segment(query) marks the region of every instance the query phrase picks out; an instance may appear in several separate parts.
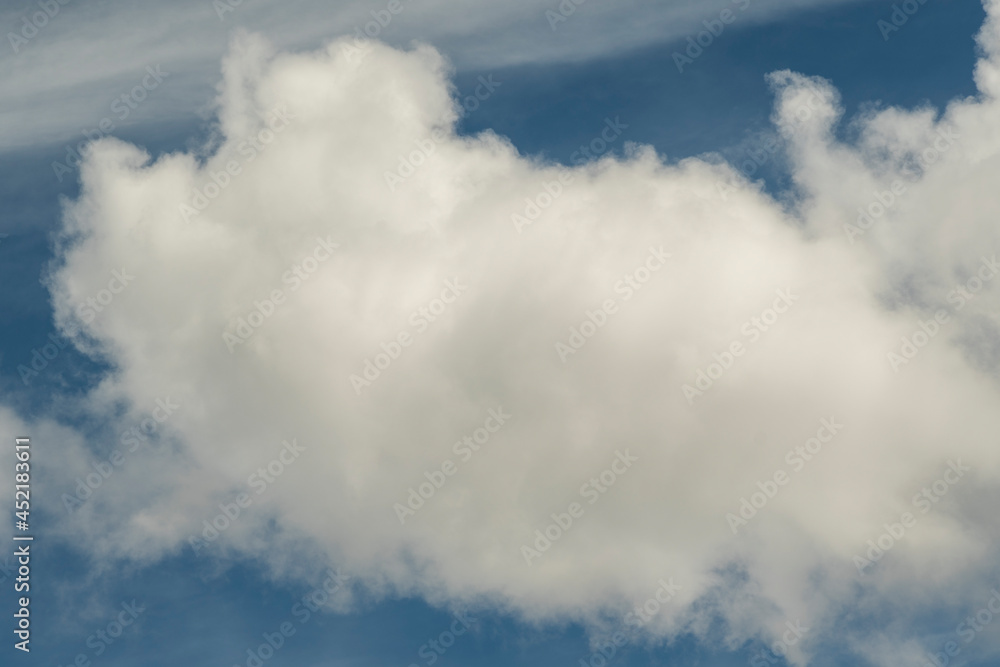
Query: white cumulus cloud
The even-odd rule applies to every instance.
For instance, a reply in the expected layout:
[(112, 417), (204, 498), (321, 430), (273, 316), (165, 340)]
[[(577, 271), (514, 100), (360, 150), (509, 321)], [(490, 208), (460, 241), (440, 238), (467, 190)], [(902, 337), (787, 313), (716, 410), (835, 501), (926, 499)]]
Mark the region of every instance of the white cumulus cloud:
[[(341, 40), (313, 53), (279, 53), (255, 36), (238, 36), (226, 58), (218, 107), (220, 144), (207, 155), (175, 153), (153, 160), (142, 149), (110, 138), (91, 145), (82, 173), (83, 193), (67, 209), (59, 263), (50, 280), (58, 320), (84, 329), (76, 343), (116, 368), (87, 400), (98, 415), (130, 405), (122, 430), (166, 396), (181, 405), (166, 424), (173, 445), (127, 462), (65, 522), (91, 550), (148, 561), (185, 546), (242, 493), (250, 502), (204, 553), (225, 549), (270, 561), (279, 575), (295, 575), (286, 545), (304, 545), (317, 560), (339, 565), (375, 593), (417, 595), (439, 604), (484, 604), (539, 622), (574, 620), (611, 629), (669, 578), (683, 588), (644, 627), (649, 638), (717, 634), (734, 646), (755, 635), (774, 642), (796, 619), (811, 629), (788, 653), (803, 662), (831, 637), (882, 665), (921, 651), (922, 639), (879, 613), (888, 605), (896, 622), (930, 609), (955, 609), (955, 622), (995, 579), (997, 515), (984, 509), (1000, 482), (997, 399), (1000, 128), (1000, 2), (991, 0), (975, 77), (981, 94), (941, 110), (889, 108), (853, 120), (857, 140), (843, 144), (833, 133), (842, 113), (831, 83), (784, 71), (773, 75), (776, 125), (784, 139), (797, 198), (779, 203), (710, 157), (666, 164), (648, 147), (629, 145), (625, 159), (607, 158), (570, 168), (525, 156), (494, 132), (457, 137), (448, 63), (429, 46), (402, 52), (379, 44), (361, 58), (347, 58)], [(624, 143), (623, 118), (595, 119), (595, 140)], [(857, 564), (883, 532), (906, 528), (862, 574)], [(86, 466), (65, 464), (67, 491)], [(112, 294), (113, 270), (135, 277)], [(872, 623), (843, 625), (847, 607)]]

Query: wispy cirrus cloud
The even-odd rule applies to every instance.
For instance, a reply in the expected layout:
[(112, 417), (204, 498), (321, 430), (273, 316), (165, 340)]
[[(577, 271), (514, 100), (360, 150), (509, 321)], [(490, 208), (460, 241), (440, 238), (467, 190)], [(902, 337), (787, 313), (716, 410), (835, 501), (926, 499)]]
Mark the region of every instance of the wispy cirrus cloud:
[[(511, 65), (582, 61), (629, 51), (651, 44), (680, 40), (703, 29), (702, 20), (716, 18), (721, 10), (734, 4), (729, 0), (688, 1), (663, 4), (590, 2), (577, 8), (571, 24), (553, 33), (545, 12), (559, 9), (559, 2), (544, 3), (528, 2), (455, 4), (442, 0), (418, 3), (402, 0), (390, 12), (387, 0), (354, 0), (333, 5), (315, 0), (257, 0), (225, 4), (229, 11), (208, 0), (184, 0), (167, 4), (151, 2), (116, 2), (102, 4), (50, 1), (60, 8), (36, 33), (23, 26), (41, 9), (34, 3), (0, 12), (0, 23), (7, 37), (0, 46), (0, 87), (9, 92), (0, 103), (0, 136), (0, 150), (78, 139), (82, 128), (96, 133), (103, 118), (115, 119), (112, 103), (135, 86), (147, 66), (159, 65), (172, 73), (168, 94), (156, 95), (118, 126), (198, 120), (202, 116), (228, 37), (235, 28), (262, 32), (282, 49), (315, 48), (334, 35), (350, 35), (354, 47), (373, 37), (400, 47), (417, 40), (435, 43), (458, 67), (488, 70)], [(755, 0), (740, 20), (748, 25), (780, 19), (790, 12), (857, 0)], [(22, 29), (34, 36), (23, 44)], [(66, 99), (75, 100), (71, 109), (59, 102)]]

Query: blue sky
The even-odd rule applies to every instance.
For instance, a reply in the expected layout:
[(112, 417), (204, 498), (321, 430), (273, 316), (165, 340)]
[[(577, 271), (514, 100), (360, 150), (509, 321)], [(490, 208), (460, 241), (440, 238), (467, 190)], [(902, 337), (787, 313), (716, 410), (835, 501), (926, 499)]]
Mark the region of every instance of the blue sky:
[[(535, 598), (504, 577), (474, 574), (483, 561), (470, 560), (470, 573), (458, 557), (416, 552), (381, 561), (379, 548), (371, 547), (371, 567), (356, 573), (344, 564), (353, 596), (342, 608), (315, 612), (301, 623), (290, 611), (348, 553), (345, 561), (365, 561), (344, 545), (369, 528), (361, 513), (356, 524), (330, 518), (334, 535), (321, 534), (323, 513), (307, 518), (297, 515), (295, 501), (315, 504), (329, 491), (331, 502), (349, 502), (310, 477), (294, 484), (310, 488), (308, 501), (283, 498), (262, 510), (253, 528), (232, 541), (196, 555), (187, 542), (185, 530), (164, 519), (197, 513), (198, 519), (215, 514), (219, 502), (226, 502), (243, 473), (220, 474), (225, 466), (189, 452), (212, 446), (213, 435), (246, 410), (244, 435), (260, 427), (249, 416), (266, 405), (282, 402), (284, 412), (270, 423), (285, 433), (302, 423), (303, 434), (324, 412), (318, 405), (338, 402), (337, 412), (351, 410), (339, 395), (327, 396), (312, 386), (296, 389), (299, 377), (310, 377), (304, 365), (289, 364), (282, 371), (244, 360), (220, 362), (223, 375), (248, 392), (238, 408), (217, 406), (215, 395), (204, 394), (204, 403), (184, 403), (186, 411), (208, 415), (200, 431), (186, 421), (167, 425), (151, 446), (128, 455), (140, 460), (98, 515), (66, 515), (59, 499), (89, 462), (108, 455), (123, 429), (144, 419), (153, 398), (169, 392), (150, 386), (139, 389), (144, 377), (198, 386), (199, 379), (170, 374), (140, 358), (172, 356), (175, 348), (157, 346), (174, 336), (186, 341), (194, 319), (172, 330), (160, 319), (178, 301), (211, 289), (187, 265), (177, 264), (175, 299), (162, 294), (129, 304), (133, 317), (157, 322), (157, 331), (137, 331), (133, 337), (127, 319), (90, 332), (92, 339), (72, 341), (55, 322), (51, 286), (74, 296), (106, 282), (110, 256), (140, 271), (163, 260), (140, 241), (133, 254), (113, 255), (128, 245), (86, 205), (102, 211), (112, 211), (116, 189), (102, 190), (115, 176), (108, 160), (93, 159), (93, 199), (83, 197), (77, 169), (59, 181), (51, 164), (65, 156), (66, 144), (81, 141), (80, 130), (96, 126), (107, 101), (139, 80), (146, 64), (161, 63), (172, 74), (112, 135), (142, 148), (154, 157), (200, 151), (210, 137), (219, 137), (218, 107), (236, 114), (238, 85), (222, 90), (219, 59), (227, 52), (227, 41), (238, 26), (262, 35), (276, 44), (275, 50), (304, 53), (349, 31), (355, 17), (385, 3), (345, 3), (344, 16), (321, 27), (310, 19), (323, 10), (306, 1), (282, 11), (279, 4), (248, 1), (220, 20), (207, 0), (196, 5), (204, 28), (191, 32), (181, 14), (146, 3), (92, 3), (85, 0), (67, 6), (17, 55), (6, 43), (0, 57), (10, 67), (0, 111), (9, 127), (0, 137), (0, 198), (5, 212), (0, 230), (0, 397), (13, 418), (2, 423), (27, 425), (37, 445), (38, 540), (32, 562), (32, 637), (31, 655), (24, 655), (7, 645), (3, 664), (70, 665), (79, 653), (96, 665), (247, 665), (247, 654), (286, 621), (296, 632), (264, 665), (420, 665), (431, 664), (419, 651), (427, 641), (452, 627), (456, 608), (467, 608), (476, 621), (436, 662), (441, 665), (579, 665), (594, 649), (587, 643), (620, 620), (621, 600), (648, 588), (651, 595), (656, 577), (639, 581), (635, 586), (623, 584), (630, 566), (593, 570), (594, 593), (578, 599), (571, 576), (551, 591)], [(424, 10), (415, 6), (400, 16), (408, 22), (385, 29), (391, 47), (406, 46), (412, 38), (433, 45), (450, 63), (446, 75), (460, 99), (472, 94), (483, 76), (501, 84), (477, 109), (468, 112), (456, 126), (460, 135), (477, 136), (487, 130), (508, 139), (526, 165), (575, 167), (573, 153), (600, 133), (607, 119), (620, 119), (628, 127), (609, 146), (615, 160), (632, 160), (626, 141), (651, 147), (666, 165), (701, 157), (708, 164), (739, 164), (765, 137), (779, 137), (774, 123), (775, 95), (765, 76), (780, 69), (825, 78), (839, 93), (846, 121), (895, 106), (905, 110), (931, 108), (937, 121), (950, 101), (979, 94), (972, 74), (980, 54), (974, 36), (981, 29), (987, 12), (978, 0), (929, 0), (887, 41), (876, 25), (893, 11), (893, 2), (761, 3), (746, 10), (682, 74), (676, 70), (673, 54), (685, 48), (696, 23), (718, 16), (718, 7), (679, 2), (676, 9), (625, 5), (613, 18), (592, 0), (550, 35), (544, 12), (558, 5), (511, 6), (509, 15), (487, 17), (486, 7), (447, 7), (447, 3)], [(891, 665), (895, 642), (908, 651), (923, 641), (924, 651), (943, 643), (968, 609), (978, 609), (987, 599), (962, 597), (959, 591), (985, 592), (997, 585), (999, 573), (986, 555), (996, 547), (995, 525), (983, 527), (976, 539), (956, 540), (966, 551), (915, 555), (885, 576), (887, 589), (867, 590), (863, 581), (835, 586), (840, 598), (818, 583), (811, 593), (800, 583), (779, 584), (751, 567), (749, 575), (738, 567), (739, 557), (706, 564), (705, 577), (711, 573), (751, 599), (755, 589), (763, 608), (784, 613), (796, 606), (790, 600), (829, 597), (829, 605), (811, 604), (805, 608), (824, 611), (807, 653), (774, 664)], [(610, 664), (623, 665), (749, 665), (773, 640), (747, 620), (757, 607), (722, 597), (715, 588), (675, 603), (677, 614), (615, 654)], [(887, 273), (880, 281), (869, 284), (871, 294), (882, 296), (900, 285), (914, 285), (912, 302), (905, 308), (937, 303), (925, 284), (935, 284), (938, 267), (964, 266), (957, 256), (927, 260), (923, 245), (943, 247), (955, 239), (949, 233), (935, 243), (930, 232), (895, 245), (913, 250), (904, 260), (888, 249), (873, 265)], [(761, 177), (766, 198), (778, 216), (803, 204), (801, 189), (815, 188), (813, 163), (773, 153), (754, 178)], [(366, 244), (382, 243), (397, 253), (392, 226), (400, 222), (373, 203), (370, 221), (337, 237), (376, 255)], [(436, 397), (462, 394), (475, 405), (494, 396), (492, 387), (514, 385), (491, 361)], [(985, 454), (975, 489), (962, 487), (953, 515), (986, 522), (974, 508), (996, 498), (995, 473)], [(565, 433), (585, 433), (590, 428), (629, 439), (627, 430), (610, 425), (612, 417), (630, 423), (629, 410), (652, 414), (655, 408), (634, 401), (588, 427), (586, 400), (564, 422)], [(445, 374), (479, 364), (447, 337), (435, 341), (438, 356), (427, 359), (428, 369), (400, 367), (429, 383), (430, 372)], [(918, 608), (894, 587), (919, 586), (925, 561), (940, 558), (955, 572), (948, 588), (918, 596), (924, 604)], [(982, 358), (995, 332), (988, 320), (990, 304), (959, 335), (957, 358)], [(106, 628), (124, 604), (134, 600), (146, 609), (100, 656), (86, 642), (100, 628)], [(473, 311), (498, 336), (517, 319), (505, 314), (505, 300), (520, 292), (497, 287), (488, 303), (477, 301)], [(301, 210), (285, 220), (246, 221), (256, 226), (255, 237), (296, 251), (291, 256), (300, 257), (308, 248), (303, 243), (284, 243), (280, 231), (309, 216)], [(803, 429), (777, 416), (773, 429), (736, 416), (737, 433), (714, 434), (706, 428), (699, 437), (750, 440), (752, 427), (784, 439)], [(1000, 635), (990, 626), (966, 655), (971, 665), (1000, 665)], [(412, 212), (414, 222), (436, 215), (443, 202), (432, 197), (440, 183), (431, 181), (411, 190), (425, 189), (429, 200), (415, 199), (400, 210)], [(510, 216), (509, 205), (485, 201), (464, 214), (468, 226)], [(30, 364), (33, 351), (59, 340), (59, 354), (25, 383), (18, 365)], [(408, 75), (432, 80), (416, 66), (378, 52), (379, 66), (405, 81)], [(381, 399), (395, 405), (410, 397), (414, 413), (423, 411), (420, 384), (394, 390)], [(70, 242), (62, 233), (70, 209), (81, 219), (92, 243)], [(704, 297), (705, 309), (731, 316), (735, 324), (753, 309)], [(388, 319), (357, 349), (373, 351), (405, 318)], [(7, 4), (0, 14), (4, 26), (15, 26), (35, 8), (27, 3)], [(594, 184), (578, 210), (613, 198), (616, 183)], [(927, 363), (926, 375), (913, 386), (941, 386), (942, 397), (950, 385), (938, 381), (950, 366)], [(373, 459), (347, 448), (334, 458), (357, 461), (359, 466), (395, 461), (388, 449)], [(567, 241), (565, 257), (547, 257), (548, 266), (588, 262), (587, 253)], [(370, 286), (358, 291), (374, 301), (358, 312), (378, 312), (378, 291), (393, 288), (369, 274)], [(345, 443), (365, 432), (363, 426), (345, 423), (329, 431), (331, 442)], [(963, 379), (961, 390), (980, 385), (995, 387), (996, 369), (979, 367), (974, 379)], [(837, 140), (849, 146), (858, 140), (858, 124), (842, 121), (833, 131)], [(826, 553), (797, 582), (839, 577), (822, 569), (833, 556)], [(807, 539), (764, 532), (761, 541), (788, 542), (790, 549), (812, 550)], [(955, 226), (963, 217), (989, 216), (985, 200), (975, 215), (958, 206), (941, 215)], [(662, 558), (666, 578), (684, 545), (651, 552), (651, 559)], [(963, 420), (982, 428), (990, 423), (982, 408), (991, 405), (992, 395), (971, 406), (974, 416)], [(621, 214), (614, 223), (621, 228), (649, 212), (627, 210), (622, 202), (607, 205)], [(725, 396), (714, 409), (716, 419), (740, 410), (739, 394)], [(617, 508), (630, 516), (657, 513), (656, 500)], [(565, 506), (565, 494), (538, 501), (540, 517)], [(464, 236), (456, 241), (461, 253), (490, 247), (489, 241)], [(798, 406), (811, 424), (814, 405), (836, 403), (832, 392)], [(407, 538), (417, 544), (433, 543), (447, 522)], [(246, 453), (247, 460), (267, 460), (277, 451), (271, 441)], [(497, 259), (493, 271), (532, 272), (528, 259), (522, 265)], [(574, 382), (585, 382), (612, 372), (602, 364), (588, 367)], [(249, 195), (226, 210), (246, 217), (255, 214)], [(244, 264), (227, 269), (228, 275), (254, 272), (253, 253), (247, 252)], [(735, 548), (753, 563), (761, 552), (753, 540)], [(116, 22), (147, 19), (125, 40)], [(638, 368), (628, 380), (614, 374), (608, 385), (627, 381), (639, 385), (649, 380)], [(453, 431), (472, 431), (476, 417), (465, 411)], [(912, 399), (883, 411), (900, 417), (915, 409)], [(163, 499), (156, 512), (146, 503), (145, 484)], [(336, 178), (354, 165), (346, 158), (322, 178)], [(988, 236), (997, 232), (996, 219), (969, 228)], [(630, 238), (628, 231), (601, 236), (610, 247)], [(9, 574), (4, 582), (4, 609), (14, 611)], [(653, 545), (637, 538), (621, 547), (637, 552)], [(450, 418), (446, 410), (422, 417), (428, 425)], [(585, 563), (591, 557), (583, 544), (574, 546), (575, 559)], [(649, 231), (636, 223), (635, 242), (644, 247)], [(459, 249), (431, 253), (443, 266)], [(471, 174), (500, 173), (508, 167), (490, 166)], [(383, 189), (368, 196), (372, 203), (391, 196)], [(275, 338), (275, 347), (310, 344)], [(900, 426), (894, 438), (910, 438), (910, 426)], [(856, 206), (844, 204), (844, 220), (853, 219)], [(867, 634), (879, 627), (887, 638), (883, 643)], [(382, 412), (358, 408), (369, 422)], [(784, 386), (795, 387), (798, 375), (784, 375)], [(345, 367), (361, 368), (362, 357), (351, 357)], [(219, 461), (234, 456), (232, 447), (220, 451)], [(281, 183), (284, 171), (274, 167), (273, 183)], [(550, 176), (524, 176), (530, 186)], [(558, 47), (532, 43), (551, 36)], [(254, 381), (273, 388), (253, 394)], [(432, 89), (423, 79), (413, 84), (415, 90)], [(219, 246), (241, 255), (239, 243)], [(221, 481), (213, 490), (202, 483), (216, 477)], [(816, 340), (816, 355), (832, 348)], [(571, 395), (576, 384), (552, 389)], [(365, 211), (363, 199), (345, 210)], [(257, 287), (246, 288), (247, 299), (257, 298)], [(876, 459), (873, 465), (892, 465), (893, 458)], [(873, 510), (875, 526), (888, 514)], [(879, 490), (872, 507), (887, 503)], [(405, 128), (412, 118), (401, 116), (397, 127)], [(566, 407), (539, 405), (539, 413)], [(386, 218), (389, 231), (371, 224)], [(974, 574), (958, 576), (964, 562)], [(304, 184), (316, 174), (295, 174)], [(389, 144), (386, 156), (404, 150)], [(150, 525), (136, 519), (148, 510)], [(623, 326), (643, 328), (641, 318)], [(928, 476), (914, 470), (914, 484)], [(599, 301), (586, 295), (572, 303)], [(614, 520), (607, 524), (608, 535), (615, 535)], [(983, 170), (997, 168), (982, 157)], [(601, 234), (585, 225), (574, 230)], [(272, 81), (261, 90), (282, 89)], [(758, 203), (746, 203), (746, 211), (756, 211)], [(707, 411), (697, 418), (715, 423)], [(229, 423), (235, 441), (241, 430)], [(391, 541), (381, 549), (396, 554)], [(427, 108), (437, 109), (429, 92)], [(550, 427), (536, 429), (553, 438)], [(124, 534), (135, 534), (135, 541), (122, 540)], [(336, 132), (363, 131), (342, 126)], [(614, 539), (598, 533), (588, 539)], [(547, 581), (561, 581), (557, 571)], [(717, 348), (706, 347), (702, 359)], [(611, 262), (615, 267), (634, 260)]]

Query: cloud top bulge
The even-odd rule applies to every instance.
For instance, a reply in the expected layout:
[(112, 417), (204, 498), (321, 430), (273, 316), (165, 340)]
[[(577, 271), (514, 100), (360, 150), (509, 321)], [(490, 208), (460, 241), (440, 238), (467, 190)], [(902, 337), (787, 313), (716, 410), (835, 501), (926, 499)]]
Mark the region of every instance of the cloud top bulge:
[[(168, 394), (184, 406), (169, 422), (183, 445), (157, 466), (127, 466), (66, 523), (93, 550), (149, 561), (184, 547), (257, 470), (285, 460), (246, 513), (213, 545), (271, 561), (276, 572), (291, 576), (267, 519), (380, 594), (420, 595), (437, 604), (487, 604), (538, 622), (572, 619), (600, 628), (652, 594), (667, 577), (683, 588), (644, 628), (650, 638), (719, 634), (735, 646), (751, 636), (778, 637), (790, 618), (813, 628), (790, 656), (803, 661), (837, 629), (843, 603), (874, 614), (877, 599), (916, 614), (934, 605), (963, 610), (995, 573), (996, 519), (976, 509), (997, 487), (997, 338), (995, 262), (1000, 164), (1000, 3), (990, 0), (975, 77), (981, 94), (942, 111), (885, 109), (852, 120), (858, 140), (842, 144), (832, 134), (842, 114), (831, 83), (784, 71), (769, 79), (798, 197), (785, 207), (711, 157), (668, 164), (649, 147), (629, 145), (625, 159), (609, 157), (571, 168), (525, 156), (494, 132), (458, 137), (449, 64), (430, 46), (400, 51), (373, 42), (366, 52), (346, 54), (344, 39), (311, 53), (277, 53), (260, 36), (237, 35), (222, 65), (216, 143), (204, 151), (151, 157), (140, 148), (110, 138), (91, 144), (81, 172), (82, 195), (69, 205), (51, 286), (58, 324), (83, 329), (75, 342), (116, 368), (88, 398), (91, 411), (110, 414), (122, 401), (139, 409)], [(887, 624), (848, 633), (850, 649), (887, 665), (891, 655), (921, 655), (921, 640)], [(906, 511), (916, 522), (862, 575), (855, 559)], [(969, 469), (925, 514), (912, 498), (958, 460)], [(108, 287), (116, 270), (135, 276), (87, 322), (79, 306)], [(85, 465), (73, 457), (62, 472), (69, 486)], [(294, 463), (280, 458), (284, 441), (302, 447)], [(595, 135), (629, 121), (594, 119)], [(754, 513), (740, 507), (758, 491)], [(85, 531), (116, 538), (92, 543)]]

